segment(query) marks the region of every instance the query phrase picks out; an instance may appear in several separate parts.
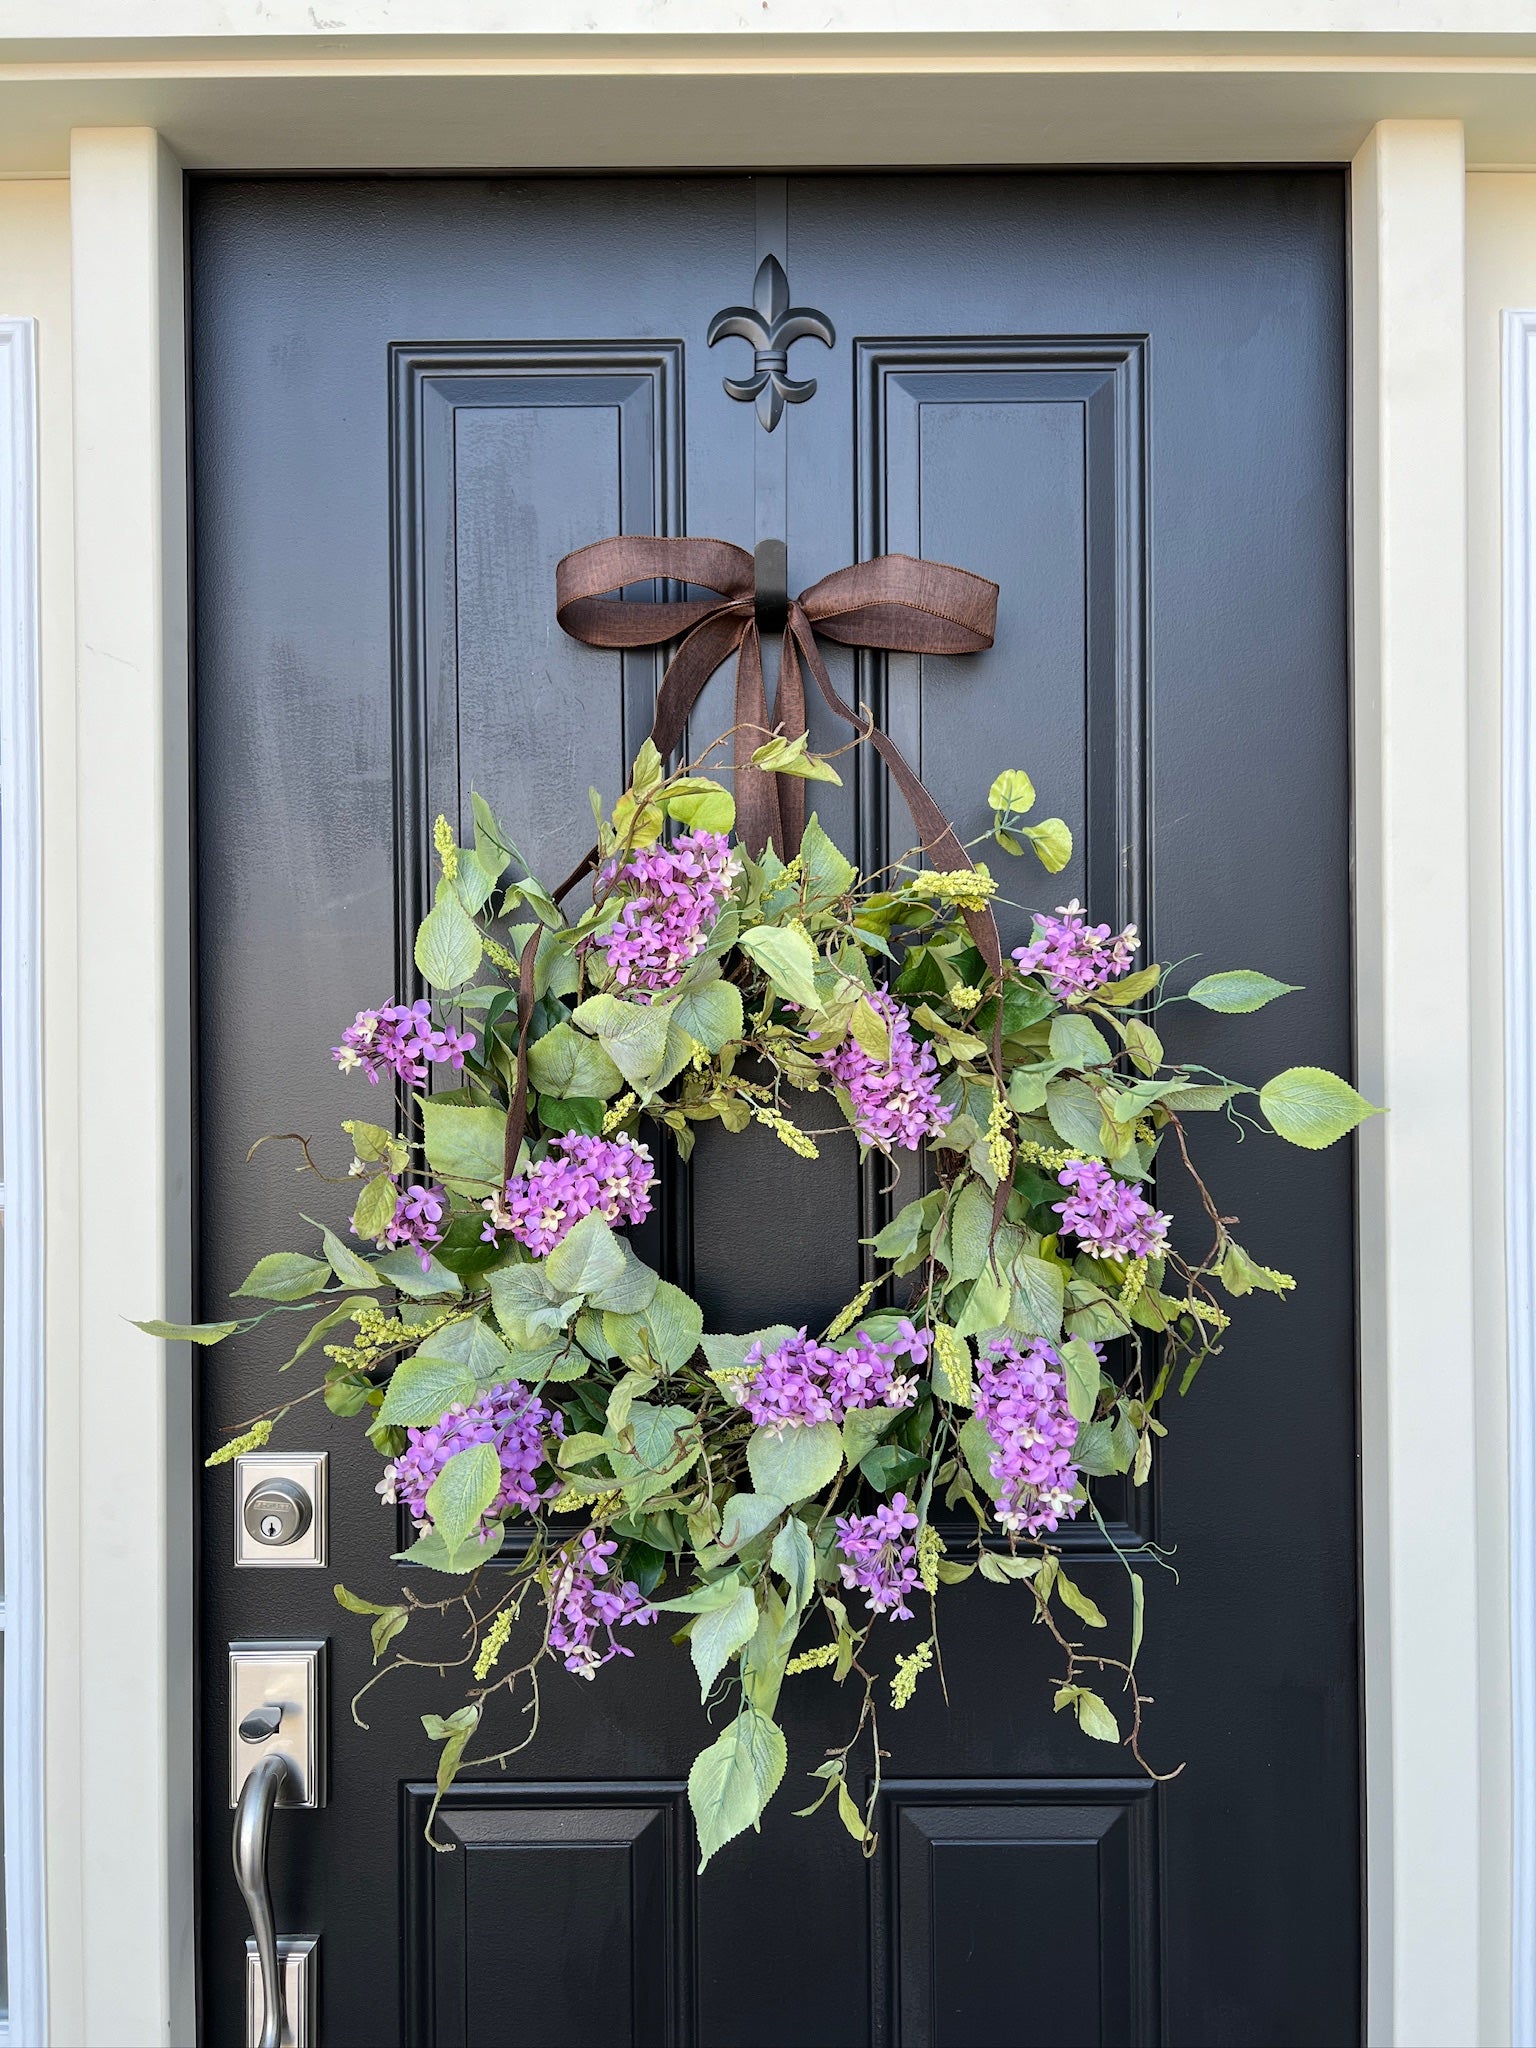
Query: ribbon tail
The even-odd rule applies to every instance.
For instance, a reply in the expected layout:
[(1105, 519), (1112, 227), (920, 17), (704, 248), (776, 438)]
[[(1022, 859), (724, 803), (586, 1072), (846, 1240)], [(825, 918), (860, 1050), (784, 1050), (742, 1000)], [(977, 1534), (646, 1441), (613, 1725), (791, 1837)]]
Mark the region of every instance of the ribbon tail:
[[(877, 727), (870, 732), (870, 738), (900, 789), (918, 832), (920, 846), (934, 868), (950, 872), (974, 869), (974, 864), (960, 842), (953, 826), (894, 743)], [(858, 732), (866, 729), (854, 709), (839, 696), (823, 663), (809, 623), (802, 614), (797, 618), (792, 613), (790, 627), (828, 705)], [(992, 910), (988, 905), (979, 910), (961, 910), (965, 923), (995, 983), (1002, 982), (1003, 960), (1000, 937)]]
[(736, 833), (753, 859), (760, 858), (770, 841), (781, 858), (786, 858), (777, 776), (752, 764), (750, 755), (770, 738), (759, 629), (754, 619), (748, 622), (740, 640), (736, 676), (734, 722)]
[[(787, 623), (782, 637), (780, 667), (775, 696), (774, 721), (787, 739), (794, 740), (807, 732), (807, 724), (804, 682), (795, 638)], [(800, 852), (804, 829), (806, 808), (805, 778), (782, 774), (775, 777), (783, 839), (779, 852), (787, 862)]]

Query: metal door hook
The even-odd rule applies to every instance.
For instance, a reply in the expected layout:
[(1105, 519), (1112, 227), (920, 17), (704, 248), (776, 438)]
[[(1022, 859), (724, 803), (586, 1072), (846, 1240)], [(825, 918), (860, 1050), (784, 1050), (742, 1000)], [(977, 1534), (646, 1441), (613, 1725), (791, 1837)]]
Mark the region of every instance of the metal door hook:
[[(291, 1770), (288, 1758), (275, 1751), (261, 1758), (244, 1781), (237, 1804), (233, 1843), (235, 1877), (251, 1917), (263, 1998), (263, 2020), (257, 2048), (282, 2048), (284, 2025), (282, 1976), (279, 1969), (277, 1938), (267, 1877), (267, 1847), (273, 1810)], [(245, 1721), (239, 1730), (244, 1740), (260, 1739), (272, 1729), (247, 1736)], [(255, 1722), (256, 1713), (246, 1719)]]

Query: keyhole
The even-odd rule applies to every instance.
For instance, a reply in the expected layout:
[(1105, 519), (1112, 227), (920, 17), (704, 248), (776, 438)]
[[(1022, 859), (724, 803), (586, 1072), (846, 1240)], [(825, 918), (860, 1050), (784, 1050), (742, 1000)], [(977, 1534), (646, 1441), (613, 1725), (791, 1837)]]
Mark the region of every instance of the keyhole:
[(262, 1518), (261, 1527), (262, 1534), (268, 1541), (275, 1541), (282, 1535), (282, 1521), (276, 1514), (268, 1514)]

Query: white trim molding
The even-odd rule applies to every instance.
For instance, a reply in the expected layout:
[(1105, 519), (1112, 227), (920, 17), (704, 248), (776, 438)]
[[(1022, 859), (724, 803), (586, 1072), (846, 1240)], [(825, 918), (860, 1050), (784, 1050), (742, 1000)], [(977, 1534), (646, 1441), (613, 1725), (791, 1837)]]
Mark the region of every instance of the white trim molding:
[(43, 1229), (40, 740), (40, 676), (36, 321), (0, 317), (0, 1047), (0, 1099), (3, 1103), (3, 1393), (4, 1652), (3, 1723), (5, 1911), (8, 1976), (7, 2040), (24, 2045), (47, 2040), (43, 1754), (44, 1722), (43, 1489), (44, 1455), (44, 1233)]
[(1503, 365), (1502, 451), (1503, 561), (1504, 905), (1506, 1076), (1505, 1116), (1506, 1226), (1512, 1763), (1511, 2037), (1516, 2048), (1536, 2048), (1536, 1077), (1536, 728), (1532, 700), (1536, 678), (1536, 310), (1506, 310), (1502, 317)]

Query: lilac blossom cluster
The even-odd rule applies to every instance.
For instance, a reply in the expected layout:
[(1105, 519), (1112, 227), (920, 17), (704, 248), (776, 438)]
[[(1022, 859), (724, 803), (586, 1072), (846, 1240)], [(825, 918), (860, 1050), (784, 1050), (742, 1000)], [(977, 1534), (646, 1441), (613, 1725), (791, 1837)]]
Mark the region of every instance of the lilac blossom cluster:
[(408, 1247), (416, 1250), (423, 1272), (430, 1271), (431, 1248), (441, 1241), (443, 1234), (443, 1220), (447, 1212), (447, 1196), (441, 1188), (413, 1183), (398, 1193), (394, 1214), (384, 1232), (384, 1241), (393, 1248)]
[(539, 1257), (551, 1251), (580, 1219), (596, 1209), (611, 1224), (638, 1224), (651, 1210), (650, 1190), (656, 1179), (649, 1149), (623, 1136), (608, 1140), (579, 1132), (552, 1138), (549, 1156), (505, 1184), (504, 1197), (487, 1200), (488, 1220), (480, 1235), (492, 1243), (505, 1230)]
[(1083, 1250), (1098, 1258), (1148, 1258), (1161, 1255), (1166, 1248), (1170, 1217), (1152, 1208), (1135, 1187), (1115, 1177), (1099, 1161), (1071, 1161), (1056, 1175), (1060, 1184), (1071, 1191), (1066, 1201), (1051, 1205), (1062, 1220), (1061, 1228), (1076, 1235)]
[(997, 1492), (997, 1520), (1010, 1533), (1037, 1536), (1043, 1531), (1055, 1532), (1059, 1519), (1075, 1517), (1080, 1503), (1072, 1497), (1079, 1476), (1070, 1456), (1079, 1428), (1068, 1407), (1065, 1380), (1057, 1353), (1045, 1339), (1036, 1339), (1020, 1350), (1010, 1338), (994, 1337), (979, 1358), (974, 1391), (975, 1412), (998, 1446), (988, 1464)]
[(1023, 974), (1039, 972), (1059, 999), (1088, 995), (1129, 971), (1139, 941), (1135, 925), (1129, 925), (1116, 936), (1108, 925), (1088, 925), (1081, 907), (1075, 899), (1054, 914), (1036, 913), (1035, 936), (1029, 945), (1015, 950), (1012, 956)]
[(850, 1097), (853, 1129), (860, 1142), (888, 1152), (894, 1147), (913, 1150), (949, 1123), (954, 1112), (938, 1100), (938, 1065), (932, 1046), (915, 1041), (905, 1007), (885, 991), (877, 989), (868, 1000), (888, 1027), (891, 1058), (883, 1062), (876, 1059), (851, 1035), (834, 1050), (820, 1055), (819, 1064)]
[[(616, 1625), (647, 1625), (657, 1618), (634, 1581), (610, 1581), (610, 1561), (618, 1546), (613, 1540), (601, 1541), (594, 1529), (584, 1530), (578, 1547), (555, 1572), (550, 1589), (549, 1646), (561, 1656), (566, 1669), (582, 1679), (593, 1680), (598, 1669), (616, 1655), (631, 1657), (633, 1652), (613, 1638)], [(606, 1632), (606, 1647), (599, 1653), (598, 1640)]]
[(534, 1509), (560, 1492), (559, 1480), (540, 1490), (533, 1474), (551, 1457), (552, 1442), (565, 1434), (562, 1416), (515, 1379), (493, 1389), (470, 1405), (456, 1404), (431, 1426), (407, 1428), (408, 1448), (387, 1466), (377, 1490), (385, 1502), (405, 1504), (419, 1532), (433, 1526), (426, 1501), (429, 1490), (450, 1457), (483, 1442), (494, 1445), (503, 1476), (499, 1490), (482, 1517), (480, 1540), (484, 1542), (498, 1519), (510, 1509)]
[(843, 1419), (850, 1410), (877, 1406), (908, 1407), (917, 1395), (916, 1375), (896, 1371), (898, 1359), (920, 1368), (928, 1358), (932, 1338), (904, 1317), (891, 1337), (878, 1341), (861, 1332), (847, 1349), (809, 1339), (805, 1327), (766, 1354), (761, 1343), (753, 1344), (743, 1362), (752, 1375), (742, 1383), (741, 1404), (755, 1424), (781, 1434), (787, 1428)]
[(391, 1005), (359, 1011), (353, 1024), (344, 1031), (341, 1045), (333, 1048), (333, 1057), (344, 1072), (360, 1067), (375, 1086), (387, 1070), (408, 1084), (421, 1085), (427, 1083), (430, 1065), (443, 1064), (462, 1070), (465, 1053), (475, 1048), (475, 1034), (433, 1029), (430, 1000), (423, 998), (410, 1005)]
[(591, 943), (606, 956), (618, 987), (636, 990), (649, 1000), (677, 985), (688, 962), (701, 951), (722, 908), (739, 865), (725, 835), (700, 831), (681, 834), (671, 846), (661, 843), (636, 851), (613, 877), (614, 886), (629, 895), (614, 925), (596, 935)]
[(898, 1492), (868, 1515), (839, 1516), (835, 1519), (836, 1546), (841, 1555), (839, 1567), (844, 1587), (863, 1590), (869, 1612), (888, 1612), (896, 1620), (914, 1618), (904, 1599), (918, 1579), (916, 1546), (906, 1535), (918, 1527), (918, 1519), (903, 1493)]

